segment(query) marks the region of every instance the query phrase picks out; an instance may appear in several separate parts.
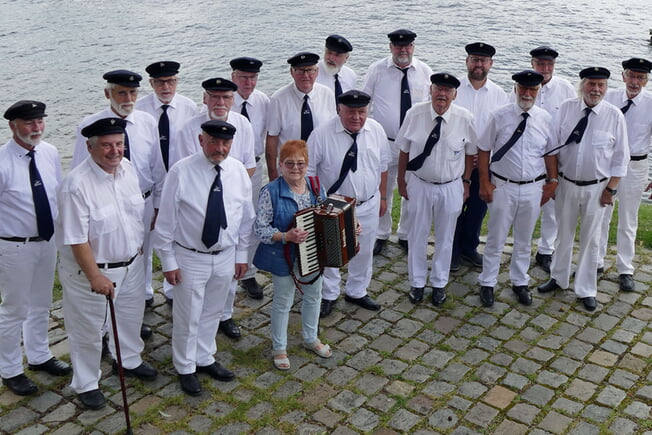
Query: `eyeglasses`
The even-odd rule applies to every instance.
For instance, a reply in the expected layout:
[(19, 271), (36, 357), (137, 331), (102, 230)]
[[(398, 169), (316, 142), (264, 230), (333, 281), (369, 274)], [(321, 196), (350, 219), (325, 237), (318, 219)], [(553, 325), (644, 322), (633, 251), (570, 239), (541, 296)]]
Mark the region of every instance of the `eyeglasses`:
[(313, 75), (317, 72), (317, 68), (294, 68), (294, 70), (297, 74), (302, 75), (306, 74), (309, 75)]
[(306, 165), (306, 163), (305, 162), (285, 161), (283, 162), (286, 168), (291, 169), (295, 167), (299, 169), (303, 169)]
[(153, 84), (156, 86), (162, 86), (169, 85), (171, 86), (176, 84), (178, 79), (174, 78), (170, 78), (172, 79), (152, 79)]
[(490, 57), (486, 57), (470, 56), (468, 60), (472, 63), (489, 64), (491, 62), (491, 58)]
[(629, 79), (634, 80), (641, 82), (649, 80), (648, 79), (648, 75), (644, 73), (642, 73), (636, 74), (629, 70), (628, 69), (625, 73), (625, 74)]

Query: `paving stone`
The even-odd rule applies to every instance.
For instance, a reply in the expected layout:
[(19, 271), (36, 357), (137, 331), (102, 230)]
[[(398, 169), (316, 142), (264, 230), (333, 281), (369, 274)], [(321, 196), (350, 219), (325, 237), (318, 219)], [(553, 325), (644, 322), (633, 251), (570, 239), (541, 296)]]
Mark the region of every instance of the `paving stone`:
[(477, 348), (485, 350), (489, 352), (493, 352), (497, 350), (502, 345), (502, 341), (485, 336), (477, 338), (476, 344)]
[[(618, 324), (621, 319), (621, 317), (612, 316), (603, 312), (594, 319), (593, 324), (598, 328), (604, 331), (608, 331), (613, 328)], [(613, 304), (610, 308), (614, 307)], [(625, 311), (628, 312), (629, 310)]]
[(548, 371), (540, 371), (537, 378), (537, 382), (550, 387), (556, 388), (564, 384), (568, 381), (568, 377), (555, 373)]
[(547, 403), (553, 398), (555, 394), (554, 390), (544, 387), (540, 385), (533, 385), (524, 392), (522, 396), (524, 400), (539, 406), (543, 406)]
[(379, 319), (373, 319), (365, 324), (363, 327), (358, 328), (358, 332), (371, 337), (377, 337), (384, 333), (392, 324), (386, 321)]
[(626, 392), (610, 385), (607, 385), (599, 394), (596, 400), (598, 403), (615, 408), (624, 400), (626, 396)]
[(573, 359), (578, 360), (582, 360), (593, 350), (593, 346), (590, 344), (579, 340), (573, 339), (567, 343), (562, 352), (567, 356)]
[(631, 371), (635, 373), (642, 373), (648, 365), (646, 361), (642, 359), (629, 354), (625, 354), (621, 359), (618, 365), (622, 368)]
[(356, 385), (361, 392), (365, 394), (370, 396), (375, 394), (383, 388), (389, 381), (386, 377), (383, 377), (371, 374), (366, 374), (356, 381)]
[(347, 366), (341, 366), (334, 369), (331, 373), (327, 375), (326, 380), (333, 385), (342, 386), (346, 385), (360, 373), (356, 370)]
[(431, 348), (423, 342), (416, 340), (411, 340), (406, 344), (401, 347), (394, 352), (394, 354), (397, 358), (409, 361), (412, 361), (418, 358)]
[(649, 358), (652, 354), (652, 346), (642, 343), (636, 343), (633, 347), (631, 351), (632, 354), (640, 356), (645, 358)]
[(412, 427), (419, 423), (420, 417), (404, 409), (399, 409), (391, 418), (388, 423), (389, 426), (397, 430), (404, 432), (409, 432)]
[(382, 370), (385, 375), (389, 376), (398, 375), (408, 368), (408, 364), (398, 360), (389, 359), (385, 359), (378, 363), (378, 365)]
[(530, 321), (531, 324), (536, 326), (540, 328), (545, 331), (549, 330), (553, 326), (557, 323), (557, 320), (545, 314), (541, 314), (536, 317)]
[(309, 382), (323, 377), (326, 372), (326, 370), (314, 364), (309, 364), (302, 367), (295, 372), (293, 376), (300, 380), (304, 382)]
[(16, 433), (15, 435), (39, 435), (44, 433), (48, 431), (50, 429), (46, 426), (41, 424), (35, 424), (37, 425), (30, 426)]
[(421, 365), (416, 365), (409, 367), (404, 373), (403, 371), (402, 377), (407, 380), (419, 383), (423, 383), (429, 379), (433, 376), (432, 369)]
[(598, 386), (592, 383), (583, 381), (579, 379), (574, 379), (566, 390), (566, 394), (581, 401), (588, 401), (594, 394)]
[(282, 384), (274, 393), (274, 397), (284, 399), (295, 395), (302, 391), (303, 387), (301, 383), (294, 381), (290, 380)]
[(529, 425), (532, 423), (539, 413), (541, 411), (538, 407), (523, 403), (517, 403), (508, 411), (507, 416), (510, 418)]
[(439, 430), (445, 431), (450, 429), (456, 426), (458, 422), (458, 418), (456, 414), (452, 411), (448, 409), (441, 409), (436, 411), (432, 414), (428, 420), (429, 425)]
[(573, 428), (573, 435), (600, 435), (600, 428), (597, 426), (590, 423), (584, 421), (580, 421), (578, 425)]
[(382, 412), (386, 412), (390, 410), (396, 402), (396, 400), (389, 397), (383, 394), (375, 394), (367, 403), (368, 406), (376, 409)]
[(500, 386), (496, 386), (492, 388), (482, 400), (486, 403), (494, 407), (498, 408), (503, 409), (507, 408), (514, 399), (517, 394), (510, 390)]
[(247, 418), (251, 420), (258, 420), (262, 418), (267, 414), (271, 414), (273, 412), (274, 408), (273, 404), (269, 402), (262, 402), (258, 403), (249, 409), (246, 413)]
[(422, 356), (422, 363), (426, 365), (435, 367), (440, 368), (444, 367), (455, 355), (453, 352), (447, 352), (435, 349)]
[(445, 338), (445, 336), (432, 330), (426, 329), (419, 333), (418, 338), (422, 341), (431, 345), (435, 345)]
[(587, 364), (578, 372), (578, 377), (585, 379), (592, 382), (599, 383), (605, 379), (609, 372), (609, 370), (603, 367), (593, 364)]
[(449, 317), (444, 316), (439, 318), (434, 322), (433, 328), (437, 331), (439, 331), (444, 334), (448, 334), (458, 327), (460, 325), (461, 321), (457, 319)]
[(362, 350), (366, 346), (369, 341), (368, 339), (359, 335), (355, 334), (346, 338), (339, 343), (338, 348), (345, 352), (349, 354), (354, 354)]
[(489, 425), (494, 418), (498, 415), (498, 411), (491, 407), (482, 403), (478, 403), (472, 407), (464, 417), (464, 419), (468, 421), (481, 427), (485, 427)]
[(625, 408), (623, 412), (626, 414), (638, 419), (646, 419), (650, 418), (650, 415), (652, 408), (651, 406), (641, 402), (634, 401)]
[(320, 407), (325, 405), (330, 399), (334, 397), (338, 394), (339, 391), (327, 384), (322, 384), (314, 388), (309, 391), (304, 392), (300, 400), (303, 404), (309, 408)]
[(522, 330), (521, 329), (520, 335), (519, 333), (520, 338), (526, 342), (531, 343), (533, 343), (538, 340), (541, 336), (541, 331), (534, 327), (529, 326)]
[(62, 398), (61, 396), (51, 391), (46, 391), (33, 399), (28, 402), (28, 406), (40, 413), (44, 413), (45, 411), (61, 402)]
[(422, 328), (423, 328), (423, 324), (410, 319), (401, 319), (391, 328), (390, 333), (395, 336), (403, 339), (402, 342), (406, 339), (412, 337)]
[[(633, 332), (637, 334), (644, 330), (647, 326), (649, 319), (645, 320), (646, 319), (639, 319), (630, 316), (625, 318), (622, 322), (620, 326), (624, 329)], [(632, 312), (632, 316), (635, 314)]]
[(522, 358), (518, 358), (511, 367), (514, 372), (523, 374), (528, 375), (537, 373), (540, 369), (541, 365), (533, 361)]
[(487, 387), (486, 387), (478, 382), (466, 382), (458, 387), (458, 393), (464, 396), (469, 398), (476, 399), (481, 396), (487, 391)]
[(367, 399), (363, 396), (347, 390), (343, 390), (332, 399), (328, 401), (328, 405), (334, 409), (339, 411), (346, 412), (350, 412), (351, 410), (359, 408), (365, 401)]
[(39, 415), (33, 411), (23, 407), (20, 407), (9, 412), (0, 419), (0, 430), (9, 433), (14, 433), (18, 431), (16, 430), (32, 421), (37, 421)]
[(563, 323), (557, 327), (555, 331), (555, 333), (559, 336), (566, 338), (570, 338), (574, 336), (579, 330), (579, 329), (581, 329), (576, 326), (569, 323)]
[(355, 369), (360, 370), (367, 368), (376, 364), (383, 359), (381, 357), (377, 352), (370, 350), (366, 349), (359, 352), (347, 361), (347, 365)]
[(507, 371), (505, 368), (497, 366), (493, 364), (488, 363), (484, 363), (475, 371), (475, 375), (485, 383), (493, 383), (503, 376)]
[(518, 329), (522, 328), (525, 324), (530, 318), (530, 316), (521, 312), (517, 310), (511, 310), (500, 319), (500, 322), (504, 324)]
[(297, 424), (301, 423), (305, 418), (306, 416), (305, 412), (297, 410), (294, 410), (280, 417), (280, 421), (288, 423)]
[(455, 390), (454, 386), (448, 383), (439, 381), (433, 381), (425, 387), (422, 392), (436, 398), (447, 394)]
[(441, 380), (448, 381), (456, 383), (460, 381), (471, 369), (471, 368), (465, 365), (457, 363), (452, 363), (438, 373)]
[(191, 418), (188, 422), (188, 427), (193, 431), (199, 433), (209, 433), (211, 427), (213, 423), (213, 420), (207, 417), (200, 415), (196, 415)]
[(353, 426), (359, 430), (365, 432), (369, 432), (376, 428), (380, 422), (380, 417), (376, 414), (366, 409), (362, 408), (357, 410), (349, 417), (347, 421)]
[(567, 429), (573, 420), (555, 411), (550, 411), (539, 424), (541, 428), (552, 433), (559, 434), (563, 434), (567, 433)]
[(591, 404), (587, 406), (581, 416), (590, 420), (598, 422), (604, 422), (608, 419), (611, 409)]
[(566, 357), (558, 357), (549, 365), (556, 370), (567, 375), (572, 375), (579, 368), (581, 364), (577, 361)]
[(51, 433), (54, 435), (76, 435), (80, 434), (85, 431), (83, 427), (73, 423), (68, 422)]
[(312, 418), (317, 422), (327, 427), (332, 428), (336, 426), (343, 417), (343, 416), (328, 409), (323, 408), (312, 414)]
[(639, 426), (634, 422), (630, 420), (623, 418), (616, 418), (609, 428), (611, 433), (618, 434), (626, 434), (635, 433)]
[(472, 365), (476, 365), (481, 362), (485, 360), (489, 355), (489, 353), (478, 349), (471, 349), (465, 353), (462, 357), (462, 361)]
[(560, 349), (567, 340), (567, 337), (562, 337), (558, 335), (550, 335), (544, 337), (540, 340), (539, 340), (537, 344), (542, 347), (555, 350)]
[(396, 348), (402, 344), (403, 340), (399, 338), (394, 337), (387, 335), (382, 335), (376, 339), (369, 344), (369, 347), (377, 350), (381, 352), (385, 352), (389, 353), (393, 352)]
[(513, 361), (513, 357), (505, 353), (500, 352), (490, 357), (490, 361), (495, 364), (502, 366), (509, 366)]
[(504, 380), (503, 379), (503, 384), (509, 387), (519, 390), (523, 390), (528, 384), (530, 382), (528, 378), (514, 373), (508, 373)]
[(526, 357), (534, 360), (544, 362), (548, 361), (553, 358), (555, 354), (549, 351), (542, 349), (538, 347), (532, 347), (525, 355)]
[(521, 424), (509, 420), (505, 420), (496, 428), (495, 433), (503, 435), (525, 435), (528, 431), (528, 426)]
[(499, 326), (492, 328), (489, 332), (490, 335), (500, 340), (504, 341), (509, 339), (517, 332), (513, 329), (505, 326), (499, 325)]
[(552, 405), (553, 408), (561, 410), (566, 414), (576, 415), (583, 409), (584, 405), (581, 403), (575, 402), (562, 397), (556, 400)]

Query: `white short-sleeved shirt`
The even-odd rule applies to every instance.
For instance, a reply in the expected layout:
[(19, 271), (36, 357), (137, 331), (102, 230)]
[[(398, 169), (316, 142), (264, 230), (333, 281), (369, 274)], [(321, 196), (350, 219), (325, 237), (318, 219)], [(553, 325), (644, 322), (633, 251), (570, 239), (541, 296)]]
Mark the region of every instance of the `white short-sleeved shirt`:
[[(166, 173), (161, 154), (157, 122), (150, 114), (140, 110), (134, 110), (130, 115), (124, 118), (127, 123), (126, 129), (129, 138), (130, 160), (137, 173), (142, 194), (151, 191), (154, 207), (157, 208), (160, 200), (160, 194)], [(89, 156), (86, 143), (87, 139), (81, 135), (81, 130), (99, 119), (120, 117), (108, 108), (102, 111), (87, 117), (80, 123), (77, 129), (76, 141), (71, 164), (72, 169), (85, 160)]]
[(486, 82), (481, 88), (477, 90), (473, 88), (467, 76), (460, 80), (461, 83), (457, 90), (457, 96), (454, 103), (470, 111), (474, 116), (474, 122), (476, 131), (480, 134), (484, 131), (486, 123), (492, 111), (508, 103), (509, 99), (505, 91), (489, 79)]
[[(288, 140), (297, 140), (301, 138), (301, 112), (304, 100), (304, 93), (298, 90), (293, 82), (278, 90), (271, 96), (268, 117), (267, 131), (269, 136), (279, 136), (279, 147)], [(308, 95), (313, 121), (313, 130), (329, 120), (336, 115), (334, 100), (334, 94), (325, 86), (315, 83), (312, 90)]]
[[(465, 167), (465, 155), (477, 155), (477, 139), (471, 112), (455, 104), (451, 104), (449, 108), (442, 116), (443, 120), (440, 129), (440, 138), (434, 147), (431, 153), (425, 160), (421, 168), (413, 172), (417, 176), (426, 181), (436, 183), (442, 183), (450, 181), (463, 175)], [(407, 113), (403, 124), (395, 141), (401, 151), (409, 154), (408, 162), (421, 154), (424, 149), (428, 138), (436, 123), (437, 114), (432, 107), (431, 102), (423, 102), (412, 107)]]
[[(632, 101), (634, 101), (624, 116), (627, 124), (627, 134), (629, 142), (629, 148), (631, 156), (641, 156), (649, 153), (652, 142), (652, 94), (643, 89)], [(627, 105), (627, 96), (625, 90), (609, 90), (604, 99), (619, 108), (621, 108)]]
[[(388, 56), (375, 62), (369, 67), (363, 84), (362, 91), (369, 94), (372, 98), (371, 105), (371, 116), (382, 125), (388, 138), (395, 139), (398, 133), (400, 125), (400, 111), (402, 72), (394, 63), (392, 57)], [(415, 57), (413, 57), (407, 74), (411, 97), (412, 105), (430, 100), (430, 78), (432, 71), (430, 67)], [(398, 146), (392, 146), (394, 153), (398, 155)]]
[[(630, 157), (625, 119), (619, 108), (603, 100), (599, 104), (592, 108), (592, 113), (589, 117), (587, 126), (580, 143), (573, 143), (558, 149), (559, 172), (571, 179), (579, 181), (586, 181), (611, 177), (625, 177)], [(585, 114), (584, 110), (587, 106), (582, 99), (577, 98), (563, 102), (553, 123), (552, 135), (552, 144), (556, 147), (564, 144), (579, 121)]]
[[(17, 144), (12, 138), (0, 148), (0, 237), (33, 237), (38, 236), (38, 231), (29, 173), (29, 167), (31, 158), (27, 156), (28, 150)], [(46, 191), (53, 219), (57, 218), (57, 211), (56, 190), (62, 178), (60, 159), (56, 147), (42, 140), (34, 149), (35, 163)]]
[(202, 152), (198, 152), (177, 162), (170, 170), (163, 190), (162, 203), (153, 236), (153, 245), (161, 259), (164, 272), (178, 269), (175, 253), (175, 242), (198, 251), (209, 251), (222, 250), (235, 246), (236, 252), (235, 263), (247, 263), (247, 254), (252, 232), (255, 213), (251, 196), (251, 181), (242, 163), (229, 156), (220, 164), (224, 206), (227, 218), (227, 228), (220, 230), (218, 242), (207, 248), (202, 241), (202, 234), (209, 192), (216, 177), (215, 165), (208, 160)]
[[(238, 113), (234, 112), (229, 112), (227, 122), (233, 125), (236, 129), (229, 156), (241, 162), (248, 169), (255, 168), (256, 164), (254, 150), (254, 135), (251, 123), (244, 117)], [(195, 116), (184, 125), (180, 133), (180, 138), (176, 152), (170, 155), (170, 167), (176, 162), (201, 150), (201, 146), (199, 142), (199, 136), (202, 132), (201, 125), (210, 120), (208, 112), (204, 112)]]
[[(516, 181), (530, 181), (546, 173), (543, 155), (551, 149), (550, 133), (551, 125), (551, 115), (543, 109), (534, 106), (527, 111), (528, 115), (525, 129), (520, 137), (509, 150), (503, 156), (500, 160), (490, 164), (490, 169), (503, 177)], [(493, 155), (508, 142), (523, 119), (523, 110), (515, 103), (510, 103), (492, 112), (487, 122), (485, 131), (478, 137), (478, 149), (485, 151), (491, 151)]]
[[(256, 89), (252, 93), (246, 101), (246, 105), (247, 113), (253, 129), (254, 139), (254, 152), (257, 157), (265, 152), (265, 143), (267, 131), (267, 115), (269, 107), (269, 99), (266, 94)], [(234, 103), (230, 111), (240, 114), (244, 100), (241, 95), (236, 92), (234, 94)]]
[[(338, 73), (338, 80), (342, 88), (342, 92), (345, 92), (356, 89), (357, 75), (351, 68), (346, 65), (343, 65)], [(334, 74), (329, 73), (324, 64), (323, 58), (318, 63), (319, 71), (316, 82), (321, 84), (329, 88), (335, 94), (335, 79)]]
[(137, 175), (130, 161), (123, 158), (115, 174), (109, 174), (96, 164), (90, 156), (70, 171), (60, 184), (57, 194), (60, 211), (56, 224), (55, 237), (60, 248), (69, 249), (68, 245), (89, 243), (96, 263), (104, 263), (126, 261), (133, 257), (143, 247), (144, 231), (143, 223), (145, 203), (139, 185)]
[[(379, 123), (372, 119), (368, 118), (356, 138), (358, 151), (356, 172), (349, 171), (346, 177), (336, 193), (354, 198), (359, 201), (368, 201), (373, 195), (378, 194), (381, 173), (387, 171), (387, 166), (391, 159), (391, 154), (385, 133)], [(353, 143), (353, 139), (345, 130), (339, 117), (335, 117), (312, 133), (308, 141), (309, 160), (308, 175), (317, 175), (326, 191), (338, 180), (345, 155)]]

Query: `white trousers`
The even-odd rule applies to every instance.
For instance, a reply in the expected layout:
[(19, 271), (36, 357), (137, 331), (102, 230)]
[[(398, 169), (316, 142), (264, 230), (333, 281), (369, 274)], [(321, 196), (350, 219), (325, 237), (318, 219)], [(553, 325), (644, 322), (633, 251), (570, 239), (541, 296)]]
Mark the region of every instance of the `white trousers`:
[[(102, 329), (105, 324), (109, 332), (109, 348), (112, 354), (116, 356), (110, 313), (106, 296), (92, 292), (88, 280), (77, 264), (69, 248), (60, 252), (59, 269), (59, 278), (63, 287), (63, 310), (65, 326), (68, 336), (73, 373), (71, 387), (75, 392), (80, 393), (96, 389), (101, 376), (100, 364), (102, 345)], [(140, 255), (130, 266), (112, 269), (102, 269), (101, 272), (116, 284), (114, 303), (119, 342), (123, 368), (134, 369), (142, 363), (141, 355), (144, 345), (140, 335), (144, 309), (143, 289), (144, 285), (144, 263)]]
[(605, 181), (589, 186), (577, 186), (561, 177), (556, 193), (556, 214), (558, 225), (558, 233), (551, 268), (551, 278), (555, 280), (561, 288), (569, 288), (573, 247), (578, 219), (580, 220), (579, 250), (574, 282), (574, 292), (580, 298), (597, 296), (597, 282), (598, 248), (600, 237), (600, 229), (605, 208), (600, 205), (600, 197), (608, 181)]
[(53, 240), (49, 241), (19, 243), (0, 240), (0, 296), (2, 300), (0, 307), (0, 375), (4, 378), (10, 378), (23, 373), (23, 360), (21, 348), (21, 332), (28, 362), (32, 364), (41, 364), (53, 357), (49, 349), (48, 333), (49, 311), (51, 303), (56, 257), (56, 248)]
[[(356, 215), (362, 229), (359, 239), (360, 249), (358, 253), (351, 259), (348, 265), (348, 276), (345, 287), (345, 294), (354, 298), (360, 298), (367, 295), (367, 289), (371, 280), (373, 263), (373, 248), (376, 237), (379, 218), (380, 197), (377, 193), (373, 198), (356, 208)], [(330, 268), (328, 267), (324, 269), (322, 290), (322, 298), (328, 300), (334, 300), (338, 298), (340, 294), (340, 272), (339, 268)]]
[(142, 260), (144, 265), (145, 276), (144, 289), (145, 299), (153, 297), (152, 276), (152, 269), (153, 249), (151, 245), (151, 224), (154, 214), (153, 198), (151, 194), (145, 201), (145, 209), (143, 222), (144, 230), (143, 251), (145, 255), (142, 256)]
[(197, 365), (208, 366), (215, 362), (214, 355), (217, 350), (216, 335), (220, 319), (235, 272), (235, 247), (230, 247), (216, 255), (197, 253), (175, 245), (175, 255), (181, 271), (181, 281), (174, 290), (172, 345), (173, 363), (179, 375), (194, 373)]
[(538, 253), (548, 255), (553, 254), (555, 242), (557, 235), (557, 222), (555, 214), (555, 200), (551, 199), (544, 204), (541, 208), (540, 227), (540, 236), (537, 241), (538, 249)]
[(393, 204), (393, 194), (397, 184), (398, 162), (396, 159), (388, 164), (386, 190), (383, 194), (386, 196), (387, 212), (379, 220), (376, 238), (384, 240), (388, 239), (392, 232), (392, 219), (391, 212)]
[[(618, 193), (615, 198), (618, 202), (617, 250), (617, 268), (618, 274), (633, 274), (634, 270), (633, 263), (635, 252), (635, 242), (638, 225), (638, 214), (644, 190), (648, 183), (647, 179), (648, 173), (648, 160), (644, 159), (639, 161), (630, 161), (626, 176), (621, 179), (618, 188)], [(598, 266), (603, 268), (608, 242), (609, 229), (613, 212), (613, 207), (607, 207), (602, 223), (599, 249)]]
[(529, 285), (529, 278), (528, 272), (530, 261), (532, 235), (540, 210), (543, 180), (538, 182), (520, 185), (492, 177), (492, 182), (496, 187), (493, 193), (493, 201), (488, 204), (489, 215), (487, 235), (487, 240), (483, 256), (483, 268), (478, 278), (478, 283), (482, 286), (496, 287), (501, 258), (510, 228), (512, 228), (514, 242), (510, 265), (510, 278), (512, 285), (518, 286)]
[(425, 287), (428, 267), (427, 256), (428, 239), (434, 222), (435, 250), (432, 260), (430, 276), (430, 282), (433, 287), (442, 288), (446, 286), (448, 282), (456, 222), (462, 208), (464, 191), (462, 182), (460, 178), (446, 184), (439, 185), (423, 181), (413, 174), (407, 173), (407, 193), (411, 199), (409, 204), (412, 223), (408, 232), (409, 249), (408, 254), (408, 267), (410, 284), (414, 287)]

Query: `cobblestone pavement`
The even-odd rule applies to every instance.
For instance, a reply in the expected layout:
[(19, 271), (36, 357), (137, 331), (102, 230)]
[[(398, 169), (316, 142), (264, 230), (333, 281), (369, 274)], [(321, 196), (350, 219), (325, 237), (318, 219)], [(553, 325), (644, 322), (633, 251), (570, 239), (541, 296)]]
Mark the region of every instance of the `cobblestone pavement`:
[[(645, 250), (637, 257), (636, 292), (619, 293), (613, 251), (606, 262), (606, 274), (599, 279), (598, 310), (588, 313), (569, 291), (543, 295), (533, 292), (534, 302), (529, 308), (516, 303), (503, 263), (495, 306), (489, 309), (482, 307), (478, 298), (477, 269), (465, 265), (451, 277), (446, 305), (436, 308), (426, 301), (416, 306), (409, 303), (406, 257), (398, 246), (391, 242), (375, 260), (375, 272), (369, 293), (383, 305), (379, 312), (366, 311), (339, 299), (333, 314), (321, 322), (321, 338), (329, 342), (335, 351), (332, 359), (321, 359), (301, 348), (298, 303), (291, 318), (289, 350), (292, 369), (286, 373), (274, 369), (271, 362), (269, 320), (271, 288), (268, 277), (259, 274), (258, 279), (267, 285), (263, 301), (252, 301), (239, 291), (235, 316), (244, 333), (236, 343), (218, 333), (218, 360), (236, 372), (236, 381), (222, 383), (200, 375), (204, 392), (198, 398), (182, 394), (170, 359), (171, 311), (157, 292), (154, 307), (146, 312), (145, 320), (156, 332), (146, 345), (145, 357), (161, 371), (154, 383), (127, 379), (133, 431), (137, 434), (179, 433), (260, 434), (307, 433), (532, 434), (652, 434), (652, 326), (652, 298), (647, 290), (652, 279), (651, 253)], [(26, 371), (41, 386), (38, 395), (22, 398), (0, 386), (0, 432), (26, 434), (116, 433), (124, 430), (124, 418), (118, 378), (110, 374), (110, 361), (103, 361), (101, 387), (111, 401), (102, 411), (84, 411), (67, 385), (69, 380)], [(60, 304), (55, 305), (51, 318), (51, 339), (55, 355), (69, 358)], [(533, 286), (544, 282), (548, 276), (536, 266), (531, 269)]]

